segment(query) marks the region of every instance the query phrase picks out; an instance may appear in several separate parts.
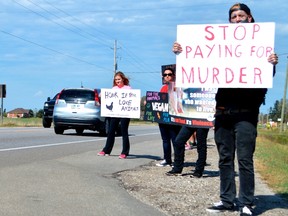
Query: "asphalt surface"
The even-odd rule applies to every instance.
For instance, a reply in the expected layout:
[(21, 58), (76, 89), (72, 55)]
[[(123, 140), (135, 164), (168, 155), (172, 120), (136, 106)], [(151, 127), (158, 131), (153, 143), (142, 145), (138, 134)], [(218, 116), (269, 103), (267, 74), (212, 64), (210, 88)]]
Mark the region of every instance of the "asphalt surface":
[[(138, 135), (132, 134), (130, 138), (131, 146), (131, 154), (128, 159), (122, 160), (118, 158), (121, 150), (121, 138), (118, 137), (111, 156), (107, 157), (101, 157), (96, 155), (104, 145), (104, 139), (100, 139), (99, 143), (95, 142), (94, 149), (67, 155), (60, 152), (69, 151), (74, 145), (58, 146), (46, 148), (24, 149), (17, 151), (19, 158), (26, 154), (29, 150), (31, 156), (36, 158), (28, 162), (27, 157), (22, 164), (15, 158), (13, 164), (11, 161), (0, 168), (0, 191), (1, 195), (0, 204), (0, 215), (11, 216), (81, 216), (88, 216), (103, 215), (112, 216), (137, 215), (141, 216), (152, 215), (158, 216), (163, 214), (155, 208), (141, 202), (127, 193), (115, 176), (119, 172), (129, 169), (133, 169), (144, 164), (148, 163), (152, 160), (158, 159), (162, 152), (159, 133), (156, 126), (154, 131), (147, 134)], [(13, 156), (11, 152), (0, 151), (0, 156), (4, 162), (5, 156), (7, 160)], [(44, 160), (36, 157), (37, 154), (44, 155), (46, 150), (50, 157)], [(81, 144), (77, 144), (78, 148), (85, 147), (85, 143)], [(52, 150), (57, 157), (52, 157)]]
[[(158, 160), (162, 157), (163, 153), (158, 127), (130, 126), (131, 155), (125, 160), (118, 159), (121, 149), (121, 137), (117, 137), (112, 155), (108, 157), (97, 156), (98, 152), (103, 148), (106, 138), (88, 135), (82, 137), (69, 134), (65, 136), (55, 135), (52, 130), (34, 129), (26, 128), (22, 130), (0, 129), (0, 192), (1, 196), (0, 203), (0, 216), (96, 216), (100, 215), (109, 216), (136, 216), (157, 216), (165, 215), (154, 206), (146, 204), (132, 196), (125, 190), (116, 176), (123, 171), (134, 169), (142, 165), (148, 164), (152, 161)], [(257, 174), (257, 187), (256, 194), (259, 199), (264, 199), (263, 204), (259, 203), (260, 208), (265, 209), (281, 208), (286, 213), (287, 207), (260, 179)], [(210, 133), (208, 138), (212, 137), (214, 133)]]

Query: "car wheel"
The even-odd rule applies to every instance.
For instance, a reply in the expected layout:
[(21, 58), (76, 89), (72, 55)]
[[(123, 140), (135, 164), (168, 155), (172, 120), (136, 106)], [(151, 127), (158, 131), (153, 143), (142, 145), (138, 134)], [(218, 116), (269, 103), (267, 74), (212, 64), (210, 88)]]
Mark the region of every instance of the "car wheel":
[(64, 129), (61, 127), (54, 127), (54, 130), (55, 134), (63, 134), (64, 133)]
[(52, 120), (48, 118), (42, 118), (42, 124), (44, 128), (50, 128), (51, 126)]
[(76, 130), (75, 128), (77, 135), (82, 135), (84, 130), (83, 128), (77, 128)]
[[(110, 118), (106, 118), (105, 121), (105, 135), (107, 135), (109, 130), (110, 122)], [(119, 124), (117, 129), (116, 132), (117, 137), (118, 136), (122, 136), (121, 125), (122, 124)]]

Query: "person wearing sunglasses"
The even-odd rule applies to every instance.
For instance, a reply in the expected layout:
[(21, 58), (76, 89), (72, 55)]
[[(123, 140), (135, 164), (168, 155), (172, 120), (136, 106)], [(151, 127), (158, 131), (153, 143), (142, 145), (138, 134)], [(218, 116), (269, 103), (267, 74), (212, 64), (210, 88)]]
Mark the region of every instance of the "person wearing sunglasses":
[[(174, 142), (177, 135), (180, 129), (180, 126), (161, 123), (159, 123), (159, 128), (161, 136), (164, 156), (162, 161), (161, 162), (156, 164), (156, 166), (164, 167), (165, 166), (172, 166), (172, 153), (171, 140), (174, 148)], [(169, 85), (170, 82), (174, 82), (175, 80), (175, 71), (171, 68), (166, 68), (162, 73), (163, 82), (163, 86), (161, 87), (160, 92), (164, 93), (168, 93)]]

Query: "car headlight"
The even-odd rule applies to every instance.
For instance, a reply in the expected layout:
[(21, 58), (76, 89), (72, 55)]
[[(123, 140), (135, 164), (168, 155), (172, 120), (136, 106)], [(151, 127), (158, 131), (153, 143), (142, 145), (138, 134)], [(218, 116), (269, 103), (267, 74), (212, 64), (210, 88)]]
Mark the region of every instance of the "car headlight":
[(44, 103), (44, 107), (48, 107), (49, 106), (48, 103)]

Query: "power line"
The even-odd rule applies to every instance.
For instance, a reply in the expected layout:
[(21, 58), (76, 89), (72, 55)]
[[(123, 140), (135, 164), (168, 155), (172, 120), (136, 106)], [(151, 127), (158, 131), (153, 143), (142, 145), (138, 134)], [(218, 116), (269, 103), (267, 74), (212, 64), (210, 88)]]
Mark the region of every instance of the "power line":
[[(123, 48), (123, 51), (125, 51), (128, 57), (129, 55), (133, 61), (134, 60), (137, 66), (136, 67), (140, 69), (145, 71), (149, 71), (151, 70), (151, 66), (147, 64), (141, 59), (140, 59), (130, 50), (124, 47), (123, 45), (121, 46), (125, 48)], [(145, 69), (146, 68), (148, 69)]]
[(196, 8), (203, 7), (208, 7), (224, 5), (230, 5), (230, 3), (212, 3), (214, 4), (209, 3), (205, 4), (201, 3), (200, 4), (188, 5), (183, 6), (159, 7), (156, 6), (147, 8), (149, 7), (143, 8), (145, 7), (137, 8), (124, 8), (122, 7), (118, 9), (114, 9), (96, 10), (84, 11), (78, 10), (74, 10), (74, 12), (83, 13), (89, 13), (106, 12), (117, 12), (136, 11), (145, 11), (150, 10), (148, 11), (155, 10), (175, 10), (179, 11), (181, 9), (193, 8), (198, 7)]
[[(81, 36), (89, 40), (91, 39), (82, 34), (74, 30), (70, 29), (63, 25), (53, 20), (52, 20), (45, 16), (33, 10), (14, 0), (11, 1), (13, 1), (17, 4), (26, 9), (47, 20), (56, 24), (65, 29)], [(51, 15), (55, 17), (72, 26), (80, 31), (82, 31), (83, 30), (78, 27), (65, 20), (61, 17), (52, 13), (46, 9), (30, 0), (26, 0), (28, 1), (32, 4)], [(138, 60), (136, 55), (129, 51), (128, 49), (124, 48), (124, 50), (126, 50), (127, 55), (131, 57), (135, 62), (135, 64), (133, 63), (135, 66), (136, 67), (140, 68), (147, 67), (143, 61), (144, 60)], [(81, 23), (87, 25), (84, 23), (80, 20), (72, 16), (63, 10), (56, 7), (50, 3), (46, 1), (44, 1), (52, 7), (66, 15), (80, 22)], [(99, 39), (102, 41), (96, 41), (102, 43), (103, 45), (108, 46), (108, 45), (102, 42), (103, 40)], [(85, 32), (87, 34), (95, 38), (95, 36), (89, 33)], [(30, 41), (29, 42), (36, 45), (37, 44)], [(103, 34), (105, 34), (98, 30), (96, 30)], [(54, 50), (52, 49), (46, 47), (47, 49)], [(150, 67), (148, 65), (148, 67), (150, 71)], [(44, 46), (41, 45), (42, 49)], [(28, 41), (28, 40), (25, 39), (25, 41)], [(62, 52), (58, 52), (59, 54)], [(76, 57), (73, 58), (77, 59)], [(123, 44), (122, 47), (124, 47)]]
[[(22, 7), (23, 7), (28, 10), (49, 21), (52, 22), (57, 25), (65, 29), (74, 33), (91, 41), (91, 38), (89, 38), (79, 32), (76, 31), (68, 28), (65, 26), (53, 20), (52, 20), (45, 16), (35, 11), (14, 0), (11, 1), (13, 1)], [(29, 0), (26, 1), (28, 1), (34, 5), (45, 11), (51, 15), (57, 18), (58, 18), (64, 22), (72, 26), (77, 29), (82, 31), (81, 29), (74, 25), (70, 23), (58, 16), (50, 12), (44, 8)], [(109, 46), (107, 44), (103, 43), (104, 42), (98, 40), (97, 42), (98, 42), (105, 46)], [(89, 33), (89, 35), (95, 38), (95, 36)]]
[[(85, 25), (87, 24), (78, 19), (61, 9), (60, 9), (57, 7), (46, 1), (43, 2), (46, 2), (50, 6), (55, 9), (61, 12), (67, 16), (72, 18)], [(53, 14), (44, 8), (35, 3), (30, 0), (26, 0), (28, 1), (35, 5), (43, 10), (44, 10), (50, 14), (59, 18), (65, 22), (82, 31), (82, 29), (81, 29), (76, 26), (72, 24), (71, 24), (65, 20), (64, 20), (60, 17)], [(135, 60), (135, 62), (139, 64), (139, 69), (141, 64), (147, 66), (143, 61), (137, 59), (137, 56), (131, 52), (129, 50), (125, 48), (125, 50), (127, 50), (127, 54)], [(116, 59), (119, 57), (116, 55), (116, 51), (118, 48), (116, 44), (116, 48), (114, 45), (114, 73), (116, 72), (118, 65), (118, 64), (116, 61)], [(104, 35), (106, 35), (106, 34), (94, 28), (92, 28)], [(95, 36), (93, 35), (88, 32), (89, 35), (93, 37)], [(137, 64), (134, 66), (138, 67)], [(88, 25), (86, 25), (90, 27), (92, 26)], [(116, 43), (117, 45), (117, 41), (115, 41)], [(150, 71), (150, 68), (149, 69)]]
[[(87, 24), (83, 22), (79, 19), (74, 16), (73, 16), (65, 11), (59, 8), (44, 0), (44, 2), (45, 2), (51, 6), (53, 8), (61, 12), (67, 16), (72, 18), (78, 22), (93, 29), (94, 30), (105, 36), (109, 36), (110, 38), (110, 36), (99, 30), (90, 25), (87, 25)], [(109, 46), (111, 45), (111, 42), (109, 42), (106, 44), (103, 43), (102, 41), (107, 40), (104, 38), (100, 38), (99, 36), (100, 41), (101, 40), (100, 42), (104, 44), (104, 45)], [(99, 38), (94, 35), (88, 32), (86, 32), (86, 33), (94, 38)], [(74, 25), (69, 22), (65, 21), (67, 23), (69, 23), (71, 25), (82, 31), (83, 31), (83, 30)], [(60, 19), (62, 19), (61, 17)]]
[[(42, 17), (49, 21), (54, 23), (65, 29), (81, 36), (85, 38), (85, 39), (92, 40), (81, 33), (82, 29), (75, 25), (62, 18), (62, 17), (55, 14), (34, 2), (30, 0), (26, 0), (47, 13), (61, 20), (67, 24), (68, 24), (79, 31), (77, 31), (73, 30), (53, 20), (52, 20), (45, 16), (40, 13), (33, 10), (14, 0), (11, 1), (13, 1), (22, 7), (36, 14), (37, 15)], [(126, 54), (126, 55), (130, 57), (132, 61), (130, 61), (136, 68), (140, 69), (140, 71), (136, 70), (132, 72), (126, 72), (129, 73), (146, 73), (155, 74), (161, 72), (159, 71), (151, 71), (151, 66), (147, 64), (143, 61), (143, 59), (138, 58), (133, 52), (126, 48), (122, 45), (123, 49), (123, 50)], [(85, 25), (87, 25), (85, 23), (70, 14), (63, 10), (44, 0), (50, 7), (55, 9), (66, 15), (68, 17), (70, 17)], [(58, 51), (54, 49), (49, 48), (39, 44), (29, 41), (31, 43), (41, 47), (47, 49), (55, 51), (59, 54), (63, 53)], [(157, 8), (153, 7), (152, 10), (172, 9), (183, 8), (181, 7), (165, 7)], [(152, 9), (150, 8), (135, 8), (133, 9), (122, 9), (122, 11), (133, 10), (135, 11), (140, 10), (150, 10)], [(106, 46), (110, 46), (105, 43), (105, 38), (104, 40), (99, 37), (98, 36), (97, 40), (97, 42), (102, 44)], [(88, 32), (84, 32), (93, 38), (97, 38), (96, 37)], [(69, 56), (71, 58), (78, 59), (80, 59), (66, 54), (64, 54), (65, 56)], [(93, 65), (95, 64), (85, 61), (81, 60), (82, 62), (86, 62), (89, 64)], [(106, 34), (102, 32), (93, 28), (94, 29), (104, 35)], [(207, 6), (211, 4), (209, 4), (200, 4), (203, 6)], [(115, 11), (113, 10), (106, 10), (106, 12), (109, 11)], [(29, 40), (23, 39), (27, 42)], [(126, 60), (128, 59), (129, 62), (129, 59), (127, 57)], [(184, 7), (188, 7), (190, 6), (186, 6)], [(194, 4), (193, 7), (195, 6)]]
[[(82, 13), (88, 13), (107, 12), (118, 12), (137, 11), (145, 11), (150, 10), (148, 11), (155, 10), (176, 10), (178, 11), (182, 9), (193, 8), (198, 7), (196, 8), (202, 7), (206, 7), (221, 6), (230, 5), (230, 3), (198, 3), (187, 5), (182, 6), (178, 6), (179, 5), (177, 2), (177, 6), (169, 6), (164, 7), (160, 6), (160, 7), (153, 5), (153, 7), (139, 7), (131, 8), (131, 6), (130, 4), (128, 9), (128, 7), (122, 7), (114, 9), (111, 9), (111, 7), (103, 9), (93, 10), (73, 10), (73, 12)], [(51, 3), (45, 0), (42, 0), (45, 2), (50, 5), (52, 5)], [(19, 11), (18, 11), (14, 13), (19, 13)], [(58, 8), (58, 10), (62, 10), (60, 9)], [(0, 11), (0, 13), (2, 12), (4, 11)], [(252, 2), (254, 1), (249, 1)]]
[(99, 68), (101, 68), (105, 70), (109, 70), (106, 68), (104, 68), (100, 66), (87, 61), (70, 55), (64, 53), (48, 47), (42, 45), (28, 40), (23, 38), (10, 33), (3, 30), (0, 30), (0, 32), (2, 32), (3, 33), (14, 37), (29, 43), (40, 47), (47, 50), (57, 53), (75, 60), (80, 62), (95, 66)]

